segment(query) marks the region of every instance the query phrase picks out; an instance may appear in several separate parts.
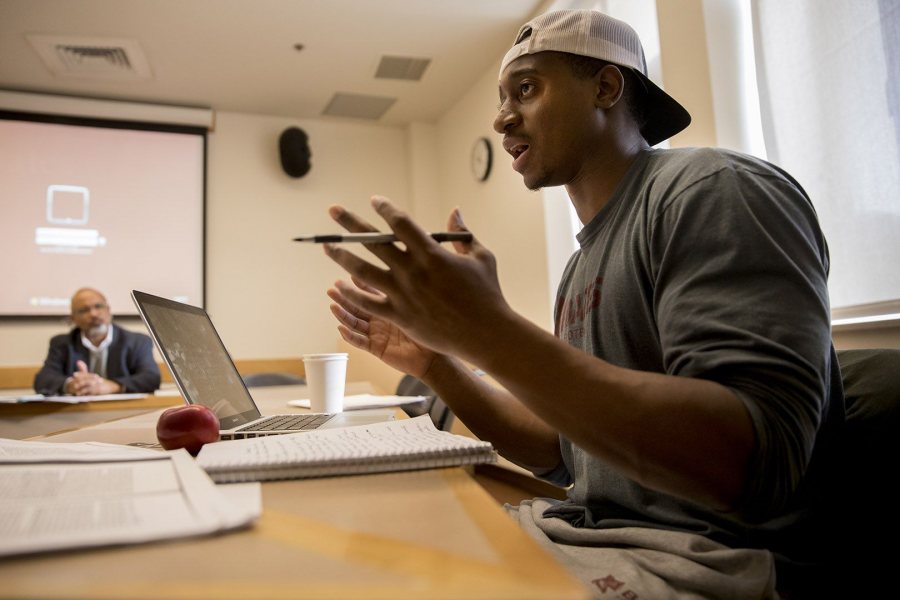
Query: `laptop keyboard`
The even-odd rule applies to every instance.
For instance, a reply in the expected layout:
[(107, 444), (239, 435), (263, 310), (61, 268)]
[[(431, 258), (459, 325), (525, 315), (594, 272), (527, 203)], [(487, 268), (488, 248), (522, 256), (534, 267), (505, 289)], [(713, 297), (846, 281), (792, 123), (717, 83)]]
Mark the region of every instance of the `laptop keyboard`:
[(250, 425), (235, 430), (241, 432), (258, 431), (298, 431), (316, 429), (335, 416), (332, 414), (302, 414), (300, 415), (276, 415)]

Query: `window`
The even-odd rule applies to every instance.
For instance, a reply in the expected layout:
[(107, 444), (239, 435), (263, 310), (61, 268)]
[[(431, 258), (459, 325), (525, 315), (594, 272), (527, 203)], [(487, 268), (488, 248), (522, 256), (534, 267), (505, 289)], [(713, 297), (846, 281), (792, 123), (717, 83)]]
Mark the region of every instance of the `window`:
[(826, 8), (820, 0), (759, 0), (753, 3), (757, 68), (765, 142), (770, 160), (788, 170), (806, 189), (816, 207), (829, 244), (831, 259), (830, 292), (835, 326), (871, 321), (900, 319), (900, 270), (896, 265), (900, 252), (900, 59), (900, 3), (895, 0), (828, 0)]

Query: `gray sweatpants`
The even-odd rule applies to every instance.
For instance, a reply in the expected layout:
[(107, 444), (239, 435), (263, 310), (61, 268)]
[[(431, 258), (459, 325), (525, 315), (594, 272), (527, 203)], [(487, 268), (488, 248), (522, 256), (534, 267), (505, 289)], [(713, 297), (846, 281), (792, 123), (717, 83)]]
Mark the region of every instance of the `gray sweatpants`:
[(646, 599), (688, 598), (743, 599), (776, 599), (774, 560), (770, 552), (763, 550), (729, 548), (696, 534), (636, 527), (605, 529), (576, 528), (559, 518), (543, 518), (543, 512), (551, 505), (545, 499), (524, 500), (517, 508), (506, 504), (506, 511), (535, 539), (587, 586), (597, 598)]

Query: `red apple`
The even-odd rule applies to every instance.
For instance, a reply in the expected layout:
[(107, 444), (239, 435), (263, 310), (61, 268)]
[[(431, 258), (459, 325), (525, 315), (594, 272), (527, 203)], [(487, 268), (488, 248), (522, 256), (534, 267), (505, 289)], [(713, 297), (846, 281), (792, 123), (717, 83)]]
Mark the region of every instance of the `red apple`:
[(161, 414), (157, 424), (156, 432), (158, 440), (164, 449), (169, 450), (181, 448), (185, 448), (191, 455), (196, 456), (204, 444), (214, 442), (219, 440), (220, 423), (215, 414), (207, 407), (200, 405), (187, 405), (167, 409)]

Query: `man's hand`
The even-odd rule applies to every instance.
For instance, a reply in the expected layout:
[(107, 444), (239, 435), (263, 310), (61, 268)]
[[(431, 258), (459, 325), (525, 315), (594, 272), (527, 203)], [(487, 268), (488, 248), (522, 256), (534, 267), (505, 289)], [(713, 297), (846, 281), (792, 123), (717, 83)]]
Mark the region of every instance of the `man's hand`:
[[(327, 293), (335, 303), (330, 306), (331, 311), (340, 323), (338, 329), (342, 338), (352, 345), (372, 354), (390, 366), (421, 379), (429, 369), (437, 354), (414, 341), (392, 322), (366, 313), (352, 304), (337, 290), (331, 288)], [(353, 283), (359, 288), (377, 296), (379, 292), (354, 278)]]
[[(355, 283), (340, 281), (335, 284), (335, 295), (330, 294), (346, 312), (336, 315), (351, 332), (363, 334), (366, 324), (371, 331), (374, 318), (379, 327), (388, 322), (409, 341), (419, 346), (472, 359), (480, 344), (481, 335), (503, 314), (510, 311), (500, 291), (494, 256), (477, 241), (454, 243), (456, 255), (444, 249), (406, 215), (384, 198), (375, 196), (371, 203), (405, 247), (394, 244), (366, 244), (366, 248), (383, 261), (389, 269), (373, 265), (337, 245), (325, 244), (325, 252), (351, 275)], [(374, 227), (340, 207), (332, 207), (329, 214), (349, 231), (373, 231)], [(449, 231), (467, 231), (457, 209), (450, 214)], [(367, 349), (359, 338), (347, 339), (355, 345)], [(362, 318), (365, 323), (354, 328), (353, 317)]]
[(98, 374), (89, 372), (87, 365), (84, 361), (80, 360), (76, 362), (76, 371), (66, 384), (65, 391), (70, 394), (83, 396), (88, 395), (101, 395), (117, 393), (122, 391), (122, 386), (117, 382), (103, 378)]

